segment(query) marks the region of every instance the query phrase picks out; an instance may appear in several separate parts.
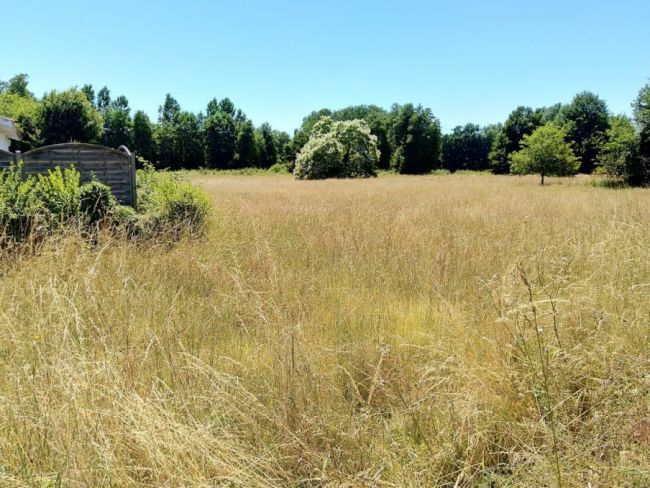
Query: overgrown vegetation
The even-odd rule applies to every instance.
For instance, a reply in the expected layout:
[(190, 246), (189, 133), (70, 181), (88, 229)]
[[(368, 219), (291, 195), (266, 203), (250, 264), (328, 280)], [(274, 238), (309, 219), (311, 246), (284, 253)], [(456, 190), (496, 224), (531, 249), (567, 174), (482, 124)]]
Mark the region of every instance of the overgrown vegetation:
[(104, 240), (100, 249), (74, 237), (47, 240), (41, 252), (11, 267), (4, 265), (0, 297), (0, 485), (25, 486), (139, 486), (274, 486), (639, 487), (649, 486), (650, 412), (649, 358), (650, 192), (637, 189), (609, 190), (587, 186), (574, 179), (540, 188), (537, 176), (501, 177), (469, 174), (411, 178), (390, 176), (369, 180), (296, 181), (289, 177), (194, 175), (215, 204), (215, 220), (202, 239), (185, 240), (176, 246), (133, 246), (120, 239)]
[(155, 235), (177, 238), (183, 236), (197, 237), (203, 233), (210, 211), (210, 206), (207, 196), (197, 187), (181, 174), (166, 172), (157, 172), (152, 166), (148, 166), (138, 172), (137, 179), (138, 183), (139, 213), (134, 220), (130, 222), (131, 228), (136, 234)]
[(4, 247), (19, 244), (24, 241), (38, 241), (62, 227), (71, 227), (84, 232), (91, 232), (101, 228), (110, 229), (133, 238), (140, 238), (197, 236), (202, 233), (208, 217), (210, 207), (207, 198), (201, 191), (180, 175), (160, 174), (149, 168), (139, 173), (138, 180), (141, 203), (136, 213), (132, 208), (118, 206), (108, 186), (96, 181), (81, 184), (79, 172), (72, 168), (50, 170), (47, 175), (24, 176), (22, 165), (18, 164), (0, 172), (0, 245)]

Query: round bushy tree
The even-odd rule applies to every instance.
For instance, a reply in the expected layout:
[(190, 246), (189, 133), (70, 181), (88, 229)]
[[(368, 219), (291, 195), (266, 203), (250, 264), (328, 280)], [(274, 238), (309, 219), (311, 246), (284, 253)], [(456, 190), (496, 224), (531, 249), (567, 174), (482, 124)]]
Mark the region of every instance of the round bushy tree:
[(563, 129), (551, 124), (547, 124), (536, 129), (532, 134), (524, 136), (519, 151), (512, 153), (510, 157), (511, 165), (511, 172), (515, 174), (523, 174), (538, 173), (541, 177), (541, 183), (543, 186), (545, 176), (551, 175), (556, 176), (565, 176), (574, 175), (580, 167), (580, 161), (574, 154), (570, 144), (565, 141), (566, 133)]
[(375, 169), (381, 153), (377, 148), (377, 138), (371, 134), (368, 124), (362, 120), (342, 121), (335, 122), (330, 116), (322, 117), (313, 127), (310, 138), (297, 156), (294, 175), (299, 179), (347, 178), (376, 176)]
[(84, 93), (73, 88), (62, 92), (52, 91), (44, 96), (39, 112), (42, 143), (49, 144), (72, 142), (95, 142), (99, 139), (102, 128), (102, 118), (95, 108), (91, 105)]

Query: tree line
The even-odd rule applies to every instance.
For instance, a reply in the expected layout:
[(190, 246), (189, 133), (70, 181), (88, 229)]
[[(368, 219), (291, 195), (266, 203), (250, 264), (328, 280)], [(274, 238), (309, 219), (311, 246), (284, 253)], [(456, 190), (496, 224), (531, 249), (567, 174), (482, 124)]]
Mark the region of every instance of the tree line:
[(650, 183), (650, 83), (642, 87), (632, 105), (634, 118), (623, 115), (611, 114), (605, 101), (592, 92), (580, 92), (569, 103), (534, 109), (522, 105), (513, 110), (504, 123), (481, 128), (473, 124), (455, 128), (443, 137), (443, 151), (442, 166), (452, 171), (460, 169), (487, 170), (500, 174), (515, 172), (532, 172), (561, 175), (599, 172), (622, 178), (631, 185), (646, 185)]
[(102, 144), (111, 147), (127, 146), (142, 158), (161, 168), (179, 169), (204, 167), (219, 169), (250, 167), (267, 168), (287, 158), (287, 146), (292, 140), (287, 133), (275, 130), (266, 122), (256, 127), (241, 109), (237, 108), (230, 99), (211, 99), (203, 112), (195, 113), (182, 109), (178, 101), (168, 93), (159, 108), (157, 121), (152, 121), (146, 113), (140, 110), (132, 112), (128, 99), (122, 95), (113, 98), (110, 91), (106, 86), (96, 92), (89, 83), (80, 88), (74, 87), (64, 91), (51, 91), (39, 99), (28, 88), (28, 75), (20, 74), (0, 84), (0, 114), (17, 120), (24, 140), (15, 144), (15, 149), (28, 150), (38, 146), (71, 141)]
[(313, 129), (324, 116), (335, 122), (361, 120), (367, 125), (378, 149), (377, 169), (410, 174), (426, 173), (436, 169), (489, 171), (499, 174), (514, 172), (537, 172), (549, 174), (564, 174), (602, 172), (622, 178), (634, 185), (650, 184), (650, 83), (642, 88), (633, 104), (633, 117), (611, 114), (605, 101), (592, 92), (580, 92), (569, 103), (537, 108), (521, 106), (512, 111), (504, 122), (483, 127), (472, 123), (457, 127), (443, 135), (438, 120), (430, 108), (412, 104), (394, 105), (389, 110), (373, 105), (350, 106), (339, 110), (323, 109), (308, 114), (291, 138), (286, 132), (274, 130), (267, 122), (258, 127), (227, 98), (209, 101), (204, 112), (195, 113), (183, 110), (177, 100), (168, 94), (159, 108), (158, 119), (153, 122), (143, 110), (132, 113), (125, 96), (113, 97), (106, 86), (96, 92), (90, 84), (60, 92), (52, 91), (38, 99), (28, 90), (28, 75), (20, 74), (0, 84), (0, 114), (18, 120), (24, 139), (20, 148), (27, 149), (38, 145), (69, 141), (94, 142), (113, 147), (125, 144), (142, 157), (160, 167), (176, 169), (203, 167), (225, 169), (253, 166), (267, 168), (277, 163), (285, 163), (292, 172), (296, 161), (312, 135)]

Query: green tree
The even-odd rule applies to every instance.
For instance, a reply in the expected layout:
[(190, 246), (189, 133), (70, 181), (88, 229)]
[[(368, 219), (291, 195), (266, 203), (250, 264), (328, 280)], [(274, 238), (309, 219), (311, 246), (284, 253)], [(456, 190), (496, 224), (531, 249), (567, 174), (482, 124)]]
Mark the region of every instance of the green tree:
[(332, 110), (324, 108), (318, 111), (314, 111), (304, 117), (300, 128), (294, 131), (291, 147), (291, 159), (294, 164), (297, 155), (308, 141), (311, 135), (311, 131), (314, 125), (324, 116), (332, 116), (333, 114)]
[(511, 172), (515, 174), (522, 174), (539, 173), (541, 177), (541, 184), (544, 185), (545, 176), (566, 176), (575, 174), (579, 168), (580, 164), (573, 151), (570, 143), (566, 142), (566, 131), (552, 124), (547, 124), (536, 129), (532, 134), (524, 136), (520, 145), (521, 149), (510, 155), (511, 167)]
[(218, 112), (220, 112), (219, 103), (219, 102), (215, 97), (208, 102), (206, 109), (206, 116), (209, 117), (216, 114)]
[(642, 186), (650, 185), (650, 83), (647, 83), (640, 91), (633, 104), (634, 119), (639, 131), (638, 157), (628, 166), (628, 181), (631, 185)]
[(210, 167), (224, 169), (233, 167), (235, 157), (237, 141), (236, 127), (233, 117), (222, 111), (218, 110), (207, 117), (204, 122), (205, 148), (205, 160)]
[(229, 115), (234, 118), (236, 114), (236, 110), (234, 105), (232, 101), (228, 98), (225, 98), (220, 101), (218, 105), (220, 111), (225, 113)]
[(96, 106), (98, 110), (102, 111), (106, 109), (110, 106), (111, 102), (111, 98), (109, 89), (105, 86), (98, 91), (97, 95), (97, 99)]
[(163, 168), (175, 168), (179, 167), (179, 160), (176, 127), (181, 110), (180, 103), (167, 92), (164, 102), (158, 109), (159, 119), (159, 123), (154, 130), (154, 136), (155, 150), (157, 157), (156, 166)]
[[(393, 148), (391, 144), (389, 135), (391, 123), (390, 114), (382, 108), (375, 105), (354, 105), (330, 113), (333, 119), (338, 121), (351, 120), (364, 120), (370, 128), (372, 134), (377, 137), (377, 144), (381, 154), (378, 164), (378, 168), (383, 169), (389, 169)], [(326, 110), (320, 110), (321, 115), (327, 115)]]
[(518, 150), (521, 142), (524, 136), (532, 134), (533, 131), (542, 124), (542, 113), (539, 111), (533, 111), (530, 107), (520, 106), (510, 113), (507, 119), (496, 136), (489, 154), (489, 159), (493, 172), (500, 174), (508, 173), (510, 169), (509, 158), (510, 154)]
[(650, 83), (647, 83), (639, 92), (637, 97), (633, 104), (633, 108), (634, 118), (639, 130), (640, 136), (640, 155), (644, 157), (650, 157)]
[(277, 149), (273, 134), (273, 131), (271, 127), (268, 123), (263, 123), (257, 131), (257, 140), (259, 155), (259, 163), (261, 167), (268, 168), (277, 162)]
[(451, 171), (462, 170), (484, 170), (489, 169), (489, 155), (496, 133), (492, 126), (482, 130), (477, 124), (467, 124), (464, 126), (458, 126), (453, 129), (452, 132), (443, 136), (442, 141), (443, 167)]
[(101, 142), (108, 147), (117, 148), (122, 145), (130, 146), (132, 139), (132, 122), (130, 118), (128, 110), (112, 107), (105, 110), (103, 116), (103, 132)]
[(596, 95), (590, 92), (582, 92), (575, 96), (571, 103), (562, 107), (557, 119), (559, 125), (566, 125), (567, 140), (572, 142), (575, 153), (581, 160), (580, 173), (590, 173), (594, 170), (602, 145), (606, 140), (605, 134), (609, 126), (609, 115), (606, 103)]
[(130, 116), (130, 110), (127, 99), (123, 96), (120, 96), (112, 101), (109, 106), (105, 107), (102, 112), (103, 120), (103, 127), (102, 144), (107, 146), (116, 148), (121, 145), (130, 146), (132, 139), (132, 122)]
[(129, 104), (128, 100), (124, 95), (120, 95), (114, 100), (110, 103), (111, 108), (115, 108), (129, 111)]
[(256, 144), (255, 131), (252, 121), (246, 120), (238, 123), (236, 129), (237, 136), (236, 139), (237, 166), (244, 167), (255, 166), (258, 161), (257, 148)]
[(176, 161), (171, 168), (197, 168), (203, 165), (205, 161), (201, 142), (201, 129), (198, 117), (194, 113), (183, 111), (177, 115), (174, 127), (174, 141)]
[(281, 162), (286, 163), (290, 160), (291, 154), (291, 138), (288, 133), (283, 131), (279, 131), (273, 130), (273, 136), (276, 147), (276, 152), (278, 156), (278, 161)]
[(294, 175), (299, 179), (347, 178), (354, 177), (367, 177), (376, 175), (375, 170), (379, 157), (375, 136), (371, 134), (368, 124), (364, 120), (342, 121), (335, 122), (331, 117), (327, 116), (314, 125), (310, 139), (300, 152), (296, 160)]
[(95, 93), (93, 88), (91, 84), (85, 84), (81, 89), (81, 90), (84, 94), (92, 106), (95, 107), (96, 105), (95, 97)]
[(538, 109), (541, 114), (541, 120), (542, 124), (551, 123), (557, 122), (559, 116), (562, 110), (563, 105), (560, 102), (551, 106), (540, 109)]
[(19, 142), (13, 141), (14, 149), (27, 150), (37, 147), (40, 142), (40, 124), (39, 117), (40, 105), (38, 101), (30, 97), (25, 97), (10, 93), (4, 92), (0, 92), (0, 115), (6, 117), (10, 118), (16, 121), (22, 136), (22, 141)]
[(155, 162), (155, 166), (160, 169), (174, 167), (178, 161), (176, 152), (175, 141), (175, 126), (170, 122), (158, 124), (154, 129), (154, 141), (157, 158)]
[(84, 93), (75, 88), (61, 92), (53, 91), (45, 95), (39, 109), (39, 123), (41, 130), (41, 139), (44, 144), (50, 144), (74, 141), (83, 142), (97, 142), (101, 136), (102, 128), (102, 119), (100, 115), (89, 102)]
[(599, 155), (598, 162), (599, 166), (608, 176), (619, 177), (629, 181), (631, 175), (629, 173), (630, 169), (634, 167), (634, 162), (638, 156), (639, 139), (632, 121), (630, 118), (624, 115), (618, 115), (610, 118), (610, 127), (606, 133), (606, 140)]
[(6, 93), (16, 95), (21, 97), (30, 98), (34, 98), (34, 95), (28, 89), (29, 75), (21, 73), (14, 76), (7, 81), (0, 81), (0, 93)]
[(154, 162), (155, 158), (155, 154), (153, 134), (153, 126), (148, 116), (142, 111), (137, 111), (134, 115), (133, 120), (132, 143), (132, 149), (139, 155), (148, 161)]
[(395, 150), (391, 157), (391, 165), (401, 174), (419, 174), (426, 173), (440, 166), (441, 133), (439, 123), (429, 108), (423, 108), (420, 104), (416, 107), (411, 104), (407, 104), (402, 106), (394, 105), (391, 112), (392, 122), (390, 136)]
[(175, 118), (177, 117), (181, 110), (180, 105), (177, 100), (168, 93), (165, 98), (164, 102), (159, 108), (159, 123), (162, 124), (174, 122)]

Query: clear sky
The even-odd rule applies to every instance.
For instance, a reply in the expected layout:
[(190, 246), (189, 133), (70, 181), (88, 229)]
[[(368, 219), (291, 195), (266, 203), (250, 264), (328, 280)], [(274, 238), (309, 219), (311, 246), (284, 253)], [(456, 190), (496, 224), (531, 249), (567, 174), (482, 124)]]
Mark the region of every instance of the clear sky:
[(21, 72), (30, 74), (30, 87), (39, 97), (44, 91), (91, 83), (97, 89), (107, 84), (113, 96), (125, 94), (134, 108), (146, 110), (154, 119), (167, 91), (177, 98), (184, 110), (203, 111), (209, 99), (228, 97), (257, 124), (267, 121), (277, 128), (291, 132), (308, 112), (324, 107), (339, 108), (353, 104), (376, 104), (387, 108), (394, 102), (416, 102), (432, 108), (445, 130), (470, 121), (482, 124), (503, 121), (516, 105), (540, 106), (569, 101), (577, 91), (593, 90), (607, 101), (612, 112), (630, 112), (630, 104), (650, 75), (650, 0), (539, 0), (426, 0), (218, 1), (152, 1), (148, 0), (112, 1), (52, 1), (6, 0), (0, 9), (3, 28), (0, 80)]

